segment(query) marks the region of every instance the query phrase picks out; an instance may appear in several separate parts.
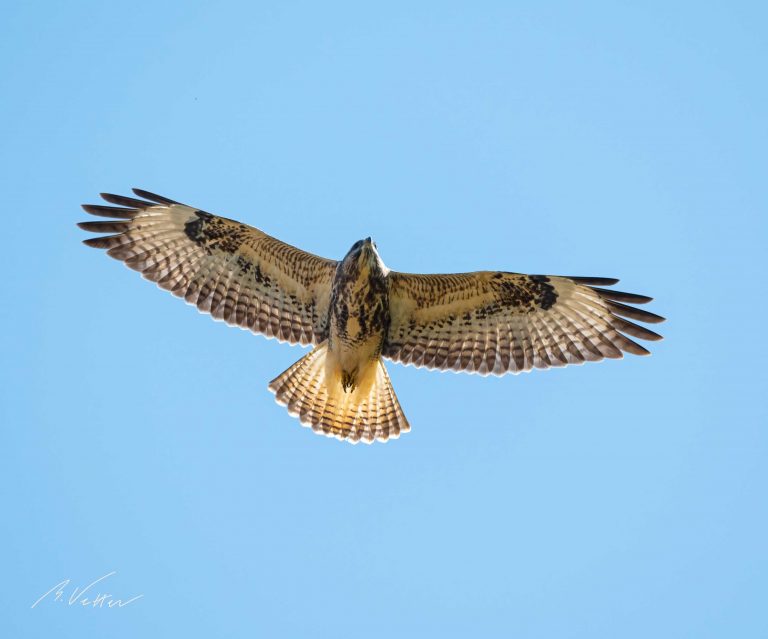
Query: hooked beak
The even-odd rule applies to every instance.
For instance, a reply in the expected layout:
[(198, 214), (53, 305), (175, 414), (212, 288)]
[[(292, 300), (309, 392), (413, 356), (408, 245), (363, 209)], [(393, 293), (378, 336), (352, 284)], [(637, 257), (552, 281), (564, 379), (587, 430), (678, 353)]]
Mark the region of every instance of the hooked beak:
[(371, 237), (368, 237), (362, 240), (362, 244), (360, 248), (360, 254), (374, 252), (374, 246)]

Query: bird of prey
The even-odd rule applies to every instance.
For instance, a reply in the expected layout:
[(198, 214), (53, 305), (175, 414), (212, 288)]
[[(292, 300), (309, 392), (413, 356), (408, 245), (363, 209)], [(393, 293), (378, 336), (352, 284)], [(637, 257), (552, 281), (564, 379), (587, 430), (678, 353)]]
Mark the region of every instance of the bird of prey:
[(665, 318), (630, 305), (648, 303), (652, 298), (605, 288), (619, 281), (613, 278), (550, 276), (488, 271), (457, 274), (411, 274), (392, 271), (385, 266), (371, 237), (356, 242), (340, 262), (319, 257), (278, 240), (253, 227), (135, 188), (136, 198), (102, 193), (102, 199), (116, 206), (83, 205), (85, 212), (112, 220), (79, 223), (82, 230), (109, 234), (84, 240), (86, 245), (107, 250), (108, 254), (214, 318), (290, 344), (314, 345), (313, 349), (268, 384), (277, 401), (316, 432), (354, 443), (389, 440), (411, 429), (393, 389), (382, 359), (433, 369), (498, 375), (622, 357), (624, 352), (646, 356), (649, 351), (626, 336), (657, 341), (661, 336), (628, 320), (657, 323)]

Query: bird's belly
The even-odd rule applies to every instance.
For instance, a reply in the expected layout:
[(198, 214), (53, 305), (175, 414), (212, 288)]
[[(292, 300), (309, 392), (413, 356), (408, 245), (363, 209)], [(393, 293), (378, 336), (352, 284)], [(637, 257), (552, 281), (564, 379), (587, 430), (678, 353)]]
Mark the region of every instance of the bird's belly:
[(329, 389), (337, 390), (344, 393), (357, 392), (366, 396), (374, 380), (383, 338), (383, 334), (369, 336), (360, 341), (352, 342), (345, 339), (330, 340), (326, 360), (326, 383)]

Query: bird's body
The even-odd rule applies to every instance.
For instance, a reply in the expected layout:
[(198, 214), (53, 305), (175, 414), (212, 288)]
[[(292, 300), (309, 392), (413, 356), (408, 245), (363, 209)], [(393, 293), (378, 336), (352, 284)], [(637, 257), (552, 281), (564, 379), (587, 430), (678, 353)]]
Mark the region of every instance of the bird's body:
[(393, 389), (382, 359), (435, 369), (497, 375), (620, 357), (625, 352), (643, 355), (649, 352), (625, 335), (654, 340), (662, 337), (624, 318), (654, 323), (664, 319), (630, 305), (646, 303), (651, 298), (602, 288), (618, 281), (610, 278), (544, 276), (492, 271), (438, 275), (399, 274), (386, 268), (370, 238), (355, 243), (342, 261), (327, 260), (292, 247), (252, 227), (140, 190), (134, 190), (141, 199), (104, 194), (104, 199), (119, 206), (83, 205), (88, 213), (117, 220), (80, 223), (82, 229), (115, 234), (85, 240), (88, 245), (104, 249), (157, 284), (218, 319), (289, 343), (312, 344), (315, 348), (270, 383), (277, 400), (317, 432), (353, 442), (384, 441), (410, 429)]
[(362, 393), (369, 390), (375, 368), (379, 360), (389, 324), (389, 303), (385, 270), (369, 238), (355, 244), (337, 268), (332, 287), (330, 303), (328, 347), (326, 358), (326, 379), (329, 386), (340, 382), (343, 392), (359, 389)]

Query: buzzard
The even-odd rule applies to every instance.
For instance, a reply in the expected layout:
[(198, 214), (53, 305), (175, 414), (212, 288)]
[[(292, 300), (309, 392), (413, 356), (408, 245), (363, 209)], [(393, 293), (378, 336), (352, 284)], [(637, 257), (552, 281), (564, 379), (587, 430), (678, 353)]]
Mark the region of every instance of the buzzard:
[(83, 240), (89, 246), (99, 248), (162, 287), (218, 320), (292, 344), (312, 344), (315, 348), (268, 384), (277, 401), (316, 432), (354, 443), (389, 440), (411, 429), (393, 390), (383, 359), (426, 368), (496, 375), (622, 357), (624, 352), (645, 356), (650, 352), (627, 336), (658, 341), (661, 336), (629, 320), (658, 324), (664, 318), (631, 305), (648, 303), (652, 298), (605, 288), (619, 281), (613, 278), (550, 276), (488, 271), (457, 274), (410, 274), (388, 270), (370, 237), (355, 243), (341, 261), (333, 261), (300, 250), (247, 225), (135, 188), (137, 198), (106, 194), (100, 196), (111, 205), (83, 205), (85, 212), (112, 220), (79, 223), (81, 230), (108, 234)]

